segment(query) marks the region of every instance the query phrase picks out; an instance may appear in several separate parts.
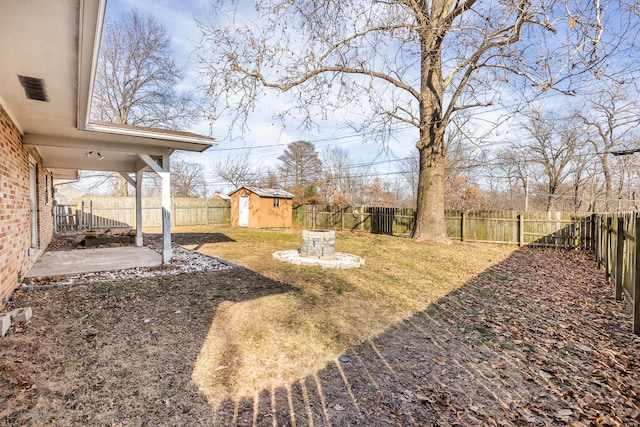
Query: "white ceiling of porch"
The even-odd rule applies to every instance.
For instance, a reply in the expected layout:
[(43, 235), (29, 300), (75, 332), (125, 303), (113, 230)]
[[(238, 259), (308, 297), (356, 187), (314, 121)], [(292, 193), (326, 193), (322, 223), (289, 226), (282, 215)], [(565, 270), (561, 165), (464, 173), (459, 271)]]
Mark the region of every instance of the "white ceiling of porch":
[[(212, 139), (198, 135), (137, 128), (118, 129), (111, 126), (93, 125), (89, 123), (88, 113), (93, 80), (93, 66), (97, 58), (98, 43), (105, 7), (105, 0), (1, 0), (0, 8), (0, 105), (6, 109), (24, 136), (23, 144), (36, 147), (42, 156), (44, 166), (55, 171), (79, 170), (135, 171), (142, 166), (137, 154), (143, 153), (155, 156), (168, 155), (175, 150), (203, 151), (216, 142)], [(20, 75), (44, 80), (48, 102), (28, 99), (18, 77)], [(85, 156), (88, 151), (101, 152), (102, 160), (95, 156)]]

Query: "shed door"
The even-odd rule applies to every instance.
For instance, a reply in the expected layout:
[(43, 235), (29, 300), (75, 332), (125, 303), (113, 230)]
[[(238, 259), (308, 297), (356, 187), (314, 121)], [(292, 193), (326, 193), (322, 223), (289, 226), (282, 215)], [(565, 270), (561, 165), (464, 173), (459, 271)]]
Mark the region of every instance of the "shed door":
[(249, 223), (249, 196), (240, 196), (239, 201), (239, 227), (247, 227)]

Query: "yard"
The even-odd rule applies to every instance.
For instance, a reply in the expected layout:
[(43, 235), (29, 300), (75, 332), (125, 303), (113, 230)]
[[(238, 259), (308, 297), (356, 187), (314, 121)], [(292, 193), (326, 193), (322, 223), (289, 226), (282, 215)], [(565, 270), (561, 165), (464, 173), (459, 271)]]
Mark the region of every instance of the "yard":
[[(299, 247), (300, 231), (257, 231), (244, 228), (174, 228), (174, 243), (245, 266), (217, 271), (200, 271), (187, 274), (95, 280), (86, 285), (44, 291), (18, 292), (9, 308), (31, 306), (35, 316), (29, 324), (15, 326), (7, 337), (0, 339), (0, 425), (102, 425), (106, 426), (175, 425), (343, 426), (554, 425), (595, 426), (636, 425), (640, 422), (640, 337), (632, 335), (629, 307), (613, 298), (613, 290), (596, 268), (592, 253), (460, 243), (436, 246), (396, 237), (337, 232), (337, 250), (365, 257), (366, 266), (352, 270), (333, 270), (284, 264), (272, 259), (271, 252)], [(66, 249), (76, 243), (71, 239), (54, 244), (53, 249)], [(147, 234), (147, 241), (159, 240), (159, 235)]]

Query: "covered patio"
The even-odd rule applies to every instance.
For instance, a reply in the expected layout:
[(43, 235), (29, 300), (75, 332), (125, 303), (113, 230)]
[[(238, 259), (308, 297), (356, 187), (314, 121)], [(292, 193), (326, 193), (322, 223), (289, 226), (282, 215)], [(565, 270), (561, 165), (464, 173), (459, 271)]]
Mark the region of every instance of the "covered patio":
[(49, 171), (54, 179), (77, 179), (81, 170), (115, 172), (123, 176), (136, 190), (136, 247), (143, 246), (141, 205), (143, 174), (148, 171), (157, 174), (162, 182), (162, 218), (164, 242), (161, 258), (161, 263), (168, 264), (172, 258), (170, 220), (170, 155), (176, 150), (202, 152), (216, 143), (212, 138), (192, 133), (91, 121), (91, 105), (97, 61), (107, 0), (90, 1), (86, 0), (33, 1), (9, 0), (2, 5), (3, 12), (0, 16), (0, 51), (4, 59), (0, 62), (0, 106), (5, 110), (21, 134), (23, 147), (34, 147), (42, 159), (42, 167)]
[(157, 252), (145, 246), (138, 247), (120, 247), (85, 249), (66, 251), (49, 251), (44, 253), (25, 277), (28, 279), (42, 277), (65, 276), (107, 271), (111, 271), (141, 267), (156, 267), (162, 264), (162, 256)]

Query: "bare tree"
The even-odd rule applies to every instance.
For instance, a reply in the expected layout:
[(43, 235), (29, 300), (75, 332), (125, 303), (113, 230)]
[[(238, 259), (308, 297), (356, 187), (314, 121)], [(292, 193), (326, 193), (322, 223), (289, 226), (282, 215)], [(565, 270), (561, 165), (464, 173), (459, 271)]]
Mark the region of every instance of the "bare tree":
[(187, 94), (178, 92), (176, 88), (182, 78), (182, 71), (174, 61), (166, 29), (150, 15), (141, 15), (135, 9), (123, 15), (117, 20), (107, 19), (104, 28), (96, 75), (92, 114), (95, 119), (116, 123), (139, 126), (178, 129), (192, 122), (195, 118), (195, 111), (192, 106), (191, 97)]
[[(573, 172), (570, 178), (571, 182), (572, 196), (572, 207), (575, 212), (580, 211), (586, 205), (586, 211), (594, 211), (595, 207), (592, 200), (591, 191), (592, 187), (596, 185), (598, 176), (596, 171), (593, 152), (591, 151), (586, 139), (582, 136), (582, 140), (577, 150), (574, 154), (574, 159), (572, 163)], [(585, 131), (579, 125), (573, 129), (582, 133)]]
[(279, 167), (280, 176), (286, 188), (291, 188), (298, 187), (307, 189), (310, 186), (315, 186), (322, 173), (322, 163), (316, 150), (314, 145), (310, 142), (306, 141), (296, 141), (289, 144), (282, 155), (277, 158), (281, 163)]
[(220, 158), (211, 164), (211, 169), (214, 174), (224, 182), (229, 184), (235, 189), (245, 186), (255, 186), (259, 184), (262, 179), (262, 168), (255, 162), (250, 159), (250, 151), (244, 155), (233, 157)]
[(418, 184), (420, 169), (420, 159), (418, 151), (414, 151), (410, 157), (400, 164), (398, 168), (399, 172), (411, 191), (412, 198), (415, 200), (417, 196)]
[[(141, 15), (135, 9), (123, 15), (117, 20), (111, 19), (106, 20), (98, 61), (92, 106), (92, 118), (102, 121), (146, 127), (177, 129), (192, 123), (196, 116), (196, 111), (192, 106), (191, 98), (188, 94), (180, 93), (175, 89), (182, 79), (182, 71), (175, 63), (166, 29), (150, 15)], [(119, 175), (112, 174), (112, 185), (115, 196), (129, 196), (129, 183)]]
[(350, 154), (348, 150), (341, 147), (335, 146), (333, 147), (327, 147), (321, 154), (324, 173), (322, 187), (323, 196), (326, 202), (333, 205), (361, 205), (363, 202), (361, 197), (364, 185), (371, 183), (371, 165), (364, 163), (357, 163)]
[(268, 169), (260, 175), (260, 179), (257, 183), (258, 186), (268, 188), (278, 188), (280, 185), (278, 176), (276, 171)]
[[(533, 170), (534, 166), (529, 151), (518, 143), (511, 143), (505, 148), (499, 150), (495, 153), (495, 157), (492, 162), (493, 172), (495, 176), (506, 181), (510, 202), (509, 209), (518, 209), (529, 210), (529, 195), (531, 186), (530, 182), (533, 177)], [(524, 196), (521, 200), (520, 194)]]
[(325, 180), (330, 183), (333, 194), (345, 194), (348, 179), (351, 174), (351, 159), (348, 150), (338, 146), (325, 148), (321, 153), (323, 169), (324, 167)]
[(199, 197), (206, 193), (205, 188), (205, 184), (203, 172), (204, 167), (201, 164), (182, 160), (172, 160), (171, 164), (171, 172), (172, 176), (171, 183), (171, 191), (173, 196), (178, 197)]
[(289, 93), (307, 124), (319, 116), (317, 108), (325, 112), (350, 108), (357, 111), (358, 125), (380, 130), (380, 139), (388, 137), (397, 124), (410, 125), (416, 128), (416, 146), (420, 154), (420, 169), (417, 196), (417, 218), (413, 238), (448, 241), (444, 216), (444, 178), (446, 159), (445, 133), (454, 116), (461, 111), (500, 102), (500, 89), (506, 85), (531, 86), (540, 93), (554, 88), (565, 93), (573, 93), (567, 77), (589, 69), (597, 69), (603, 58), (597, 50), (604, 30), (603, 9), (599, 0), (584, 2), (576, 0), (497, 1), (483, 0), (408, 0), (340, 2), (336, 1), (256, 0), (250, 17), (243, 19), (221, 19), (225, 12), (236, 13), (231, 5), (241, 2), (216, 1), (215, 22), (199, 23), (202, 30), (201, 58), (207, 77), (206, 88), (212, 100), (214, 118), (233, 109), (239, 119), (246, 116), (267, 87)]
[(547, 199), (546, 210), (550, 212), (554, 207), (553, 203), (561, 186), (573, 172), (574, 155), (578, 153), (581, 147), (586, 141), (585, 135), (580, 133), (580, 126), (573, 123), (568, 118), (560, 116), (552, 112), (543, 112), (538, 110), (531, 112), (529, 118), (521, 125), (530, 140), (525, 146), (530, 155), (531, 162), (540, 166), (544, 180), (547, 186)]
[(610, 156), (612, 150), (617, 147), (621, 148), (634, 142), (626, 139), (626, 135), (632, 135), (631, 130), (638, 126), (638, 117), (640, 113), (640, 105), (637, 100), (637, 93), (634, 85), (608, 81), (608, 85), (603, 85), (601, 90), (592, 94), (588, 101), (576, 114), (586, 126), (590, 133), (589, 139), (600, 162), (604, 178), (605, 194), (605, 210), (610, 210), (611, 206), (610, 199), (613, 194), (613, 175)]
[[(206, 184), (204, 178), (204, 168), (201, 164), (178, 159), (171, 159), (170, 167), (172, 176), (171, 183), (171, 195), (177, 197), (200, 197), (206, 194)], [(156, 174), (150, 174), (148, 182), (150, 194), (157, 196), (161, 195), (161, 182)]]

